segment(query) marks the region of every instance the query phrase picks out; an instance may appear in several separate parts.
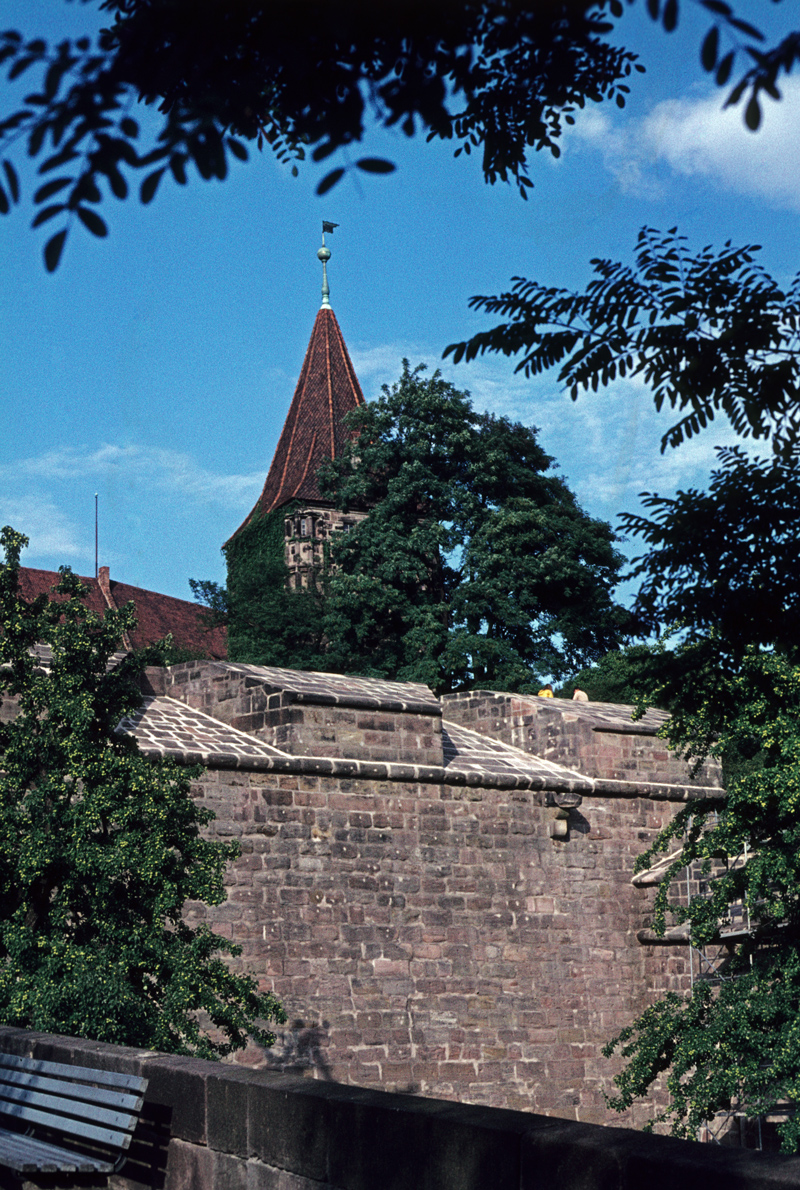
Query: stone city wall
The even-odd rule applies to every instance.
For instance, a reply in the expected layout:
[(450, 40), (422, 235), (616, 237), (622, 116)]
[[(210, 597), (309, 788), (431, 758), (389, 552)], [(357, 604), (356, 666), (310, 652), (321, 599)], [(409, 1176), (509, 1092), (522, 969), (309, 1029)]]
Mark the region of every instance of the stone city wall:
[[(602, 1045), (661, 992), (689, 986), (686, 946), (642, 946), (635, 935), (646, 925), (654, 889), (631, 886), (634, 860), (677, 808), (663, 797), (588, 796), (568, 814), (566, 838), (550, 837), (555, 810), (543, 791), (358, 779), (209, 769), (193, 792), (215, 811), (214, 836), (239, 839), (243, 853), (227, 872), (228, 900), (221, 907), (190, 906), (189, 922), (202, 920), (243, 945), (239, 965), (275, 990), (290, 1016), (277, 1048), (268, 1053), (248, 1052), (245, 1059), (334, 1081), (607, 1123), (618, 1121), (602, 1100), (615, 1066), (600, 1056)], [(648, 1113), (643, 1108), (629, 1122), (641, 1123)]]

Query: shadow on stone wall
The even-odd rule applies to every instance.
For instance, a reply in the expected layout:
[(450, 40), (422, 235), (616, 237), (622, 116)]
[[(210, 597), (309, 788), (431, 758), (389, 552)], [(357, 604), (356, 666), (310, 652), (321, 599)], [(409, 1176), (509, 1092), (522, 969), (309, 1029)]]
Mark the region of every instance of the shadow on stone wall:
[(334, 1081), (325, 1053), (328, 1038), (329, 1022), (325, 1020), (315, 1025), (306, 1024), (302, 1019), (295, 1019), (287, 1029), (276, 1030), (277, 1040), (271, 1048), (263, 1051), (266, 1069), (275, 1070), (285, 1073), (303, 1073), (313, 1071), (316, 1077), (325, 1081)]

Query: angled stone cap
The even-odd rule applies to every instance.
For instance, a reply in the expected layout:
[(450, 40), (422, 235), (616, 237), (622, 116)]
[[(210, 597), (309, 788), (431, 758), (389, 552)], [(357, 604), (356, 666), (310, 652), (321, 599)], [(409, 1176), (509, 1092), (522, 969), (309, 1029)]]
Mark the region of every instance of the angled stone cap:
[(172, 758), (183, 764), (202, 764), (214, 769), (233, 769), (314, 776), (503, 789), (526, 789), (582, 796), (640, 797), (683, 802), (701, 796), (724, 796), (720, 789), (640, 782), (612, 781), (593, 778), (451, 722), (443, 723), (444, 765), (366, 760), (344, 756), (291, 755), (202, 711), (165, 696), (149, 696), (136, 714), (119, 722), (118, 732), (133, 735), (146, 755)]
[(145, 698), (142, 705), (135, 714), (120, 721), (117, 730), (120, 734), (133, 734), (144, 753), (173, 757), (187, 763), (221, 764), (225, 767), (237, 767), (241, 761), (255, 761), (284, 756), (279, 750), (204, 713), (168, 697), (153, 696)]
[(458, 772), (479, 774), (483, 777), (504, 775), (528, 778), (534, 775), (546, 782), (551, 781), (557, 783), (559, 788), (573, 781), (575, 788), (589, 793), (593, 788), (593, 783), (586, 776), (540, 757), (525, 752), (501, 741), (490, 738), (472, 730), (444, 720), (442, 733), (443, 739), (444, 767), (451, 773)]
[(256, 505), (231, 539), (256, 517), (267, 514), (291, 501), (323, 502), (315, 475), (321, 464), (342, 454), (348, 436), (343, 421), (345, 415), (365, 401), (337, 321), (332, 309), (324, 308), (318, 312), (295, 392), (264, 487)]
[(259, 682), (284, 695), (285, 701), (389, 711), (400, 711), (441, 717), (441, 704), (429, 688), (422, 684), (313, 671), (303, 671), (227, 662), (215, 665), (214, 670), (240, 673), (254, 682)]
[(471, 702), (484, 705), (493, 701), (505, 704), (512, 703), (515, 711), (523, 712), (533, 710), (538, 715), (583, 722), (592, 730), (654, 735), (670, 720), (668, 712), (650, 708), (641, 719), (633, 720), (633, 707), (629, 704), (618, 704), (602, 702), (581, 702), (558, 698), (545, 698), (534, 695), (513, 694), (477, 690), (466, 693), (443, 695), (443, 702), (446, 715), (448, 704), (467, 706)]

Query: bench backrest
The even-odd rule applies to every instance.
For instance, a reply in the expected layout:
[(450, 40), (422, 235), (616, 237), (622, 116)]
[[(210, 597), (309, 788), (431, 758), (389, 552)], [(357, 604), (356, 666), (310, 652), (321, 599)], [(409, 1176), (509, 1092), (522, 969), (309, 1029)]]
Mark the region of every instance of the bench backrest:
[(0, 1053), (0, 1126), (4, 1117), (11, 1117), (25, 1125), (38, 1125), (87, 1142), (101, 1144), (117, 1151), (127, 1150), (142, 1106), (147, 1080), (141, 1077), (20, 1057)]

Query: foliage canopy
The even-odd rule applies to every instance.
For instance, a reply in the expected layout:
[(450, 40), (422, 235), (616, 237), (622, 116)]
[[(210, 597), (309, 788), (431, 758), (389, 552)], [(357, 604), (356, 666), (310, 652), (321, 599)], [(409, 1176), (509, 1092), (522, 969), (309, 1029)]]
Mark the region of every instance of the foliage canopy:
[(267, 515), (255, 518), (226, 543), (223, 549), (226, 558), (228, 581), (224, 591), (213, 584), (191, 582), (193, 591), (213, 608), (216, 599), (218, 616), (227, 624), (228, 654), (230, 660), (289, 668), (321, 668), (324, 648), (324, 601), (322, 588), (315, 585), (297, 590), (287, 588), (288, 571), (284, 558), (284, 526), (287, 508), (280, 508)]
[(693, 641), (713, 635), (723, 653), (736, 663), (749, 645), (775, 648), (796, 659), (800, 640), (800, 542), (796, 531), (800, 516), (800, 478), (795, 460), (774, 456), (765, 460), (749, 456), (739, 447), (718, 449), (718, 467), (712, 472), (708, 491), (681, 490), (672, 499), (645, 492), (641, 500), (652, 515), (621, 514), (623, 525), (650, 548), (636, 561), (631, 576), (643, 580), (635, 601), (638, 614), (652, 629), (678, 623)]
[[(379, 5), (352, 0), (331, 5), (317, 0), (270, 5), (254, 0), (232, 5), (226, 0), (102, 0), (111, 22), (94, 45), (88, 36), (51, 45), (13, 30), (0, 34), (0, 64), (6, 63), (8, 80), (38, 78), (34, 88), (0, 120), (0, 148), (11, 154), (20, 143), (40, 162), (34, 227), (57, 221), (44, 249), (47, 269), (57, 268), (69, 227), (76, 218), (94, 236), (106, 236), (107, 224), (97, 209), (105, 191), (122, 200), (128, 195), (130, 174), (147, 169), (139, 190), (142, 202), (150, 202), (165, 175), (184, 185), (191, 165), (203, 179), (225, 179), (230, 159), (248, 160), (247, 142), (271, 147), (280, 161), (300, 162), (308, 151), (317, 162), (362, 140), (369, 125), (399, 126), (405, 134), (455, 141), (457, 154), (480, 150), (486, 181), (513, 180), (524, 197), (531, 184), (525, 159), (532, 148), (558, 154), (562, 129), (588, 101), (625, 103), (631, 72), (643, 69), (634, 54), (609, 42), (624, 11), (622, 0), (562, 0), (557, 4), (493, 0), (429, 3), (395, 0)], [(722, 0), (698, 0), (712, 20), (700, 50), (701, 67), (725, 87), (744, 58), (747, 63), (726, 102), (746, 100), (745, 119), (749, 128), (758, 128), (763, 94), (779, 99), (778, 79), (800, 59), (800, 34), (791, 31), (773, 47), (765, 46), (763, 34)], [(20, 181), (11, 155), (5, 157), (0, 183), (0, 214), (20, 200)], [(669, 33), (679, 22), (680, 0), (646, 0), (648, 13)], [(134, 100), (156, 105), (162, 120), (144, 137), (130, 110)], [(357, 158), (353, 167), (372, 173), (390, 172), (394, 166), (383, 158)], [(321, 194), (335, 184), (351, 166), (337, 166), (318, 185)]]
[(330, 541), (314, 587), (288, 590), (283, 545), (284, 508), (249, 525), (227, 544), (228, 582), (225, 592), (211, 583), (192, 583), (194, 593), (226, 621), (236, 660), (423, 682), (438, 692), (475, 687), (511, 690), (537, 690), (545, 676), (563, 675), (600, 657), (635, 633), (635, 619), (611, 598), (623, 561), (608, 523), (587, 516), (537, 441), (535, 430), (474, 410), (468, 394), (404, 361), (401, 379), (378, 399), (350, 412), (346, 419), (352, 434), (344, 453), (317, 473), (322, 494), (336, 509), (367, 511), (368, 516)]
[[(53, 602), (43, 595), (28, 604), (18, 591), (19, 554), (27, 539), (6, 526), (0, 535), (6, 561), (0, 568), (0, 691), (17, 703), (18, 715), (0, 726), (0, 1019), (9, 1024), (204, 1057), (221, 1056), (244, 1045), (248, 1034), (264, 1045), (274, 1038), (256, 1023), (285, 1018), (273, 995), (259, 993), (254, 980), (234, 973), (224, 959), (238, 950), (205, 927), (190, 928), (181, 916), (187, 900), (217, 904), (224, 900), (223, 869), (236, 852), (235, 845), (210, 842), (200, 832), (214, 815), (197, 804), (189, 790), (199, 771), (142, 757), (133, 738), (115, 731), (121, 720), (135, 713), (141, 702), (138, 680), (145, 657), (128, 656), (117, 665), (111, 661), (123, 631), (135, 626), (133, 605), (100, 618), (86, 609), (79, 579), (64, 570)], [(41, 645), (49, 652), (49, 665), (40, 664)]]
[(471, 306), (502, 315), (508, 320), (446, 349), (456, 362), (490, 352), (522, 357), (516, 368), (531, 376), (559, 366), (558, 379), (576, 400), (580, 391), (597, 390), (619, 378), (642, 376), (659, 411), (665, 404), (681, 414), (662, 439), (662, 451), (697, 434), (722, 412), (741, 437), (772, 438), (775, 451), (787, 457), (797, 453), (800, 430), (800, 273), (785, 292), (754, 259), (759, 246), (707, 248), (692, 254), (675, 227), (664, 233), (645, 227), (638, 235), (634, 267), (598, 258), (591, 262), (596, 276), (580, 294), (515, 277), (512, 289), (497, 296), (474, 296)]

